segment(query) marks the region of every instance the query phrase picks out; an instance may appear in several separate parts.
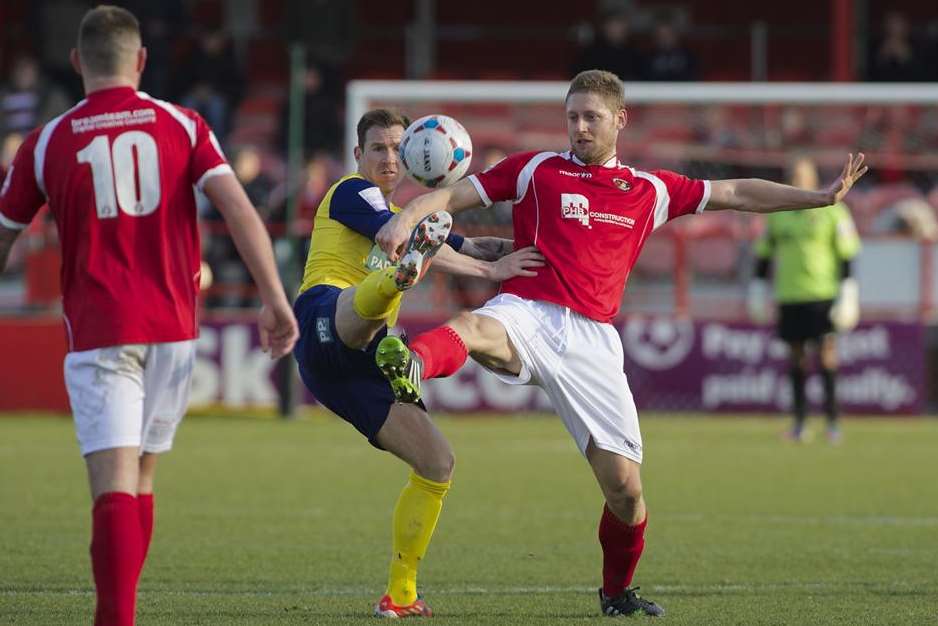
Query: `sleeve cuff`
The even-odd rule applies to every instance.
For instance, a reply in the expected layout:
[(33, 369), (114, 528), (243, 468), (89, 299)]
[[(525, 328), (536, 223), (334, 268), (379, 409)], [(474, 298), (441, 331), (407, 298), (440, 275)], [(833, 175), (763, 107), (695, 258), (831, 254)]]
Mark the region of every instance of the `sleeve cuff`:
[(0, 212), (0, 225), (10, 230), (17, 230), (17, 231), (25, 229), (29, 225), (17, 222), (8, 218)]
[(456, 251), (458, 252), (461, 251), (465, 238), (464, 236), (451, 232), (446, 239), (446, 243)]
[(698, 214), (702, 213), (705, 209), (709, 201), (711, 193), (711, 182), (708, 180), (703, 180), (703, 190), (701, 199), (695, 211)]
[(471, 175), (467, 178), (475, 188), (477, 192), (482, 200), (485, 207), (488, 207), (492, 205), (492, 202), (481, 183), (478, 179), (476, 175)]
[(228, 163), (222, 163), (204, 172), (197, 182), (196, 187), (199, 191), (203, 191), (205, 183), (210, 179), (216, 176), (226, 174), (235, 174)]

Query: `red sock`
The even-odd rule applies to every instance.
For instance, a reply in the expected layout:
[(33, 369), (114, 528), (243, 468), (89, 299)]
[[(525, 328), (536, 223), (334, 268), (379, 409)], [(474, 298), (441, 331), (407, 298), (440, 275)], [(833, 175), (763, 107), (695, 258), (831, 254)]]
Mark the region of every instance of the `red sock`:
[(142, 569), (147, 556), (152, 535), (154, 520), (154, 497), (151, 492), (150, 494), (138, 494), (137, 498), (139, 514), (139, 518), (142, 535), (142, 551), (140, 567)]
[(641, 556), (645, 544), (644, 533), (648, 517), (636, 526), (630, 526), (614, 515), (606, 505), (599, 526), (599, 538), (603, 552), (603, 592), (608, 597), (617, 597), (631, 584), (634, 572)]
[(99, 496), (94, 502), (91, 551), (92, 565), (97, 594), (97, 605), (95, 619), (95, 626), (133, 626), (135, 613), (136, 589), (142, 554), (141, 526), (137, 500), (133, 494), (119, 492), (109, 492)]
[(409, 347), (420, 356), (423, 363), (422, 379), (450, 376), (460, 369), (468, 357), (468, 351), (463, 341), (456, 332), (450, 326), (442, 326), (419, 335), (410, 343)]

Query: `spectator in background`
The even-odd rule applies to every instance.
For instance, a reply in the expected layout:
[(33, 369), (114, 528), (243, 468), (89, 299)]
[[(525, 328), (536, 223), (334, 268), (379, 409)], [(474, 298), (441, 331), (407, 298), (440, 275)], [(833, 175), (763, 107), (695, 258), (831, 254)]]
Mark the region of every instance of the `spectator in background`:
[(239, 102), (244, 79), (236, 62), (233, 45), (228, 37), (222, 31), (210, 31), (199, 37), (196, 49), (186, 63), (182, 65), (182, 104), (199, 112), (213, 128), (222, 141), (226, 139), (230, 124), (231, 113)]
[(653, 81), (693, 81), (698, 79), (698, 63), (695, 54), (681, 42), (679, 32), (673, 23), (666, 21), (661, 21), (654, 28), (654, 46), (647, 63), (647, 79)]
[(623, 11), (605, 12), (601, 17), (598, 26), (598, 34), (590, 45), (582, 50), (571, 69), (571, 75), (590, 69), (600, 69), (609, 71), (617, 75), (622, 81), (634, 81), (643, 79), (646, 61), (642, 51), (632, 42), (629, 17)]
[(327, 152), (319, 151), (312, 155), (307, 161), (304, 168), (302, 186), (300, 190), (298, 211), (295, 219), (303, 222), (307, 232), (311, 230), (318, 207), (330, 186), (338, 166), (334, 159)]
[(248, 145), (240, 148), (235, 151), (233, 163), (236, 176), (244, 188), (250, 200), (265, 220), (270, 213), (270, 198), (275, 182), (263, 171), (261, 154), (255, 146)]
[(80, 77), (69, 64), (69, 54), (75, 43), (75, 27), (93, 3), (88, 0), (45, 0), (25, 3), (29, 5), (28, 24), (29, 31), (36, 39), (35, 51), (38, 57), (42, 75), (64, 91), (64, 96), (67, 102), (77, 101), (84, 96)]
[(34, 57), (24, 55), (14, 60), (9, 83), (0, 87), (0, 134), (16, 133), (25, 134), (37, 126), (48, 121), (68, 108), (68, 99), (60, 89), (44, 80), (40, 72), (38, 61)]
[[(205, 234), (203, 241), (203, 257), (210, 267), (213, 278), (214, 293), (205, 301), (209, 308), (237, 308), (254, 306), (257, 302), (248, 293), (253, 284), (249, 271), (243, 262), (225, 225), (223, 217), (216, 209), (210, 207), (201, 215)], [(270, 197), (275, 184), (262, 169), (261, 156), (255, 146), (245, 146), (234, 151), (232, 162), (235, 175), (263, 220), (268, 221)]]
[(148, 62), (141, 81), (141, 90), (158, 98), (178, 97), (183, 94), (173, 92), (174, 82), (172, 72), (179, 66), (174, 61), (174, 53), (173, 46), (189, 23), (188, 16), (181, 0), (161, 0), (157, 2), (150, 0), (119, 0), (114, 3), (129, 10), (138, 17), (142, 31), (143, 45), (147, 47)]
[(872, 225), (872, 232), (887, 234), (898, 234), (910, 236), (920, 240), (935, 241), (938, 237), (938, 223), (936, 219), (934, 210), (928, 202), (921, 198), (905, 198), (883, 209), (877, 216)]
[[(304, 82), (304, 115), (303, 146), (305, 155), (312, 155), (320, 151), (335, 153), (339, 150), (341, 144), (342, 124), (339, 114), (339, 78), (336, 71), (327, 64), (316, 61), (308, 61)], [(281, 118), (281, 134), (284, 149), (289, 145), (289, 97), (284, 102)]]
[(924, 65), (922, 55), (911, 38), (909, 22), (901, 12), (889, 11), (883, 22), (883, 36), (873, 45), (868, 63), (868, 79), (872, 81), (889, 82), (911, 82), (927, 80), (927, 71)]
[(23, 135), (18, 133), (8, 133), (0, 142), (0, 181), (3, 181), (8, 170), (14, 158), (16, 153), (23, 141)]

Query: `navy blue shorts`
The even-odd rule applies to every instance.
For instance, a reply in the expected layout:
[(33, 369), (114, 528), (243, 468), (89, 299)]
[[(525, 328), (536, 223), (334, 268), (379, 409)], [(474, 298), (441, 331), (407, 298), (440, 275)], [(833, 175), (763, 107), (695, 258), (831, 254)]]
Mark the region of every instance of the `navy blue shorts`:
[(335, 324), (336, 305), (341, 289), (330, 285), (318, 285), (301, 294), (293, 305), (300, 329), (300, 336), (294, 348), (294, 353), (303, 382), (321, 404), (351, 424), (368, 439), (371, 444), (378, 447), (375, 437), (386, 421), (389, 411), (395, 400), (389, 383), (382, 375), (375, 362), (375, 352), (378, 342), (388, 333), (385, 327), (364, 350), (349, 349), (340, 341)]

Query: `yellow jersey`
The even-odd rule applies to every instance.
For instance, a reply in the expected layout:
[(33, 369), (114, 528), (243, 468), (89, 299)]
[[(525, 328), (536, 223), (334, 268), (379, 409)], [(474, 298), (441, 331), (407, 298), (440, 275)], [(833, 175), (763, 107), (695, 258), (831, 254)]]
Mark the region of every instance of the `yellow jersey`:
[(314, 221), (311, 240), (302, 283), (299, 292), (304, 292), (314, 286), (323, 284), (336, 286), (342, 289), (359, 284), (369, 273), (387, 266), (387, 259), (374, 244), (374, 235), (400, 208), (387, 202), (379, 188), (356, 172), (343, 177), (330, 188), (319, 205)]

